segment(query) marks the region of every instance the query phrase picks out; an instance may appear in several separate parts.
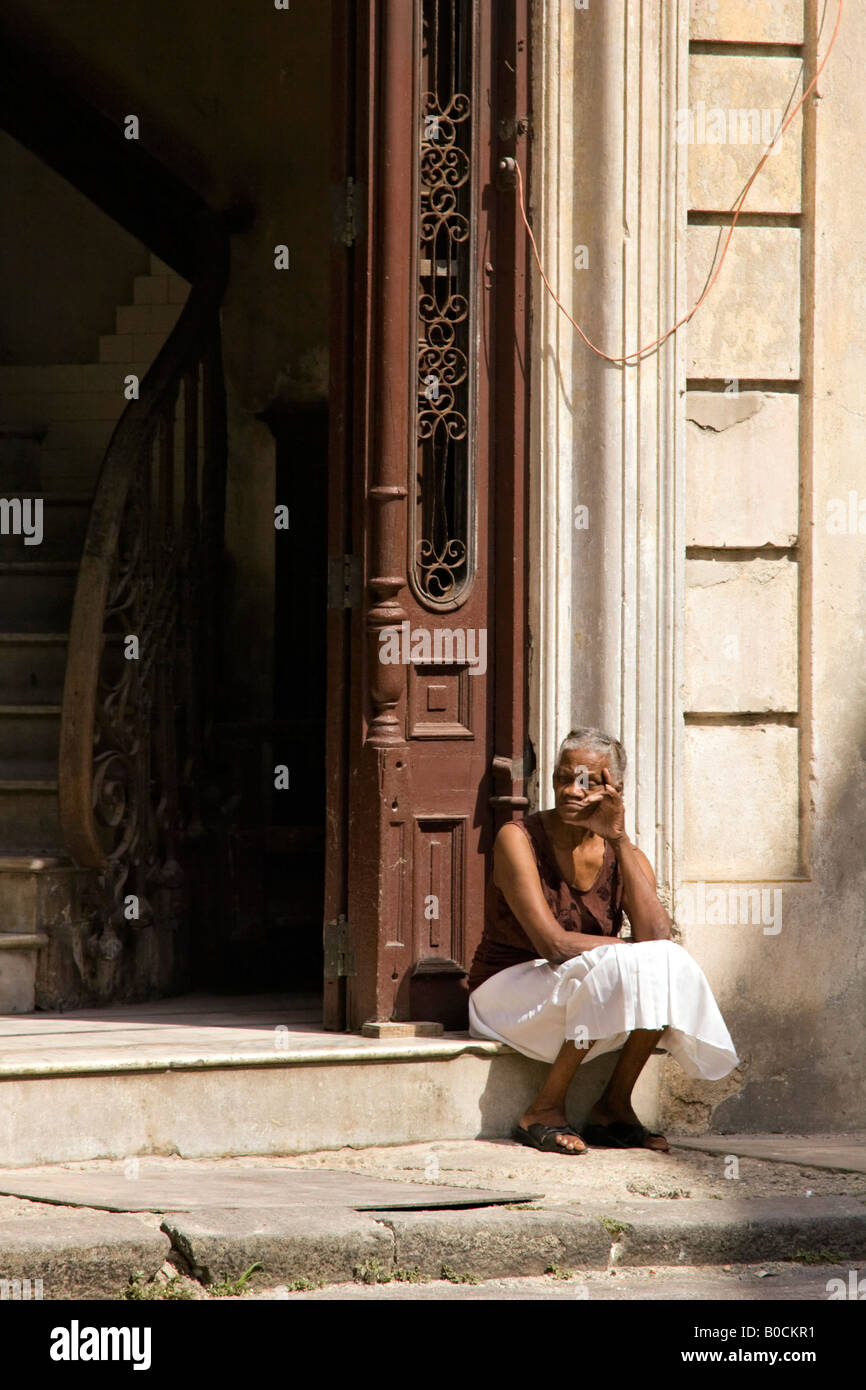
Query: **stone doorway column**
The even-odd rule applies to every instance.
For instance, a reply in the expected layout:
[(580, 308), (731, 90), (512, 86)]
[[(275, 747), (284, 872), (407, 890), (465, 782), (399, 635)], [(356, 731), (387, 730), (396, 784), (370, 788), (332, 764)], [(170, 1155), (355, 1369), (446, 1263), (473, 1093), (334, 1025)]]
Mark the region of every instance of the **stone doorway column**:
[[(629, 820), (654, 866), (664, 896), (673, 884), (682, 719), (679, 710), (683, 576), (684, 346), (681, 333), (628, 367), (609, 364), (587, 349), (534, 274), (533, 288), (534, 356), (530, 604), (532, 637), (531, 734), (537, 757), (535, 796), (540, 807), (552, 805), (551, 774), (558, 739), (575, 723), (596, 723), (622, 738), (629, 752)], [(668, 330), (686, 308), (683, 242), (686, 223), (686, 148), (676, 143), (676, 111), (687, 105), (688, 5), (685, 0), (637, 5), (615, 0), (580, 8), (554, 0), (537, 0), (534, 17), (533, 179), (529, 211), (546, 271), (561, 301), (596, 345), (615, 357), (632, 351)]]

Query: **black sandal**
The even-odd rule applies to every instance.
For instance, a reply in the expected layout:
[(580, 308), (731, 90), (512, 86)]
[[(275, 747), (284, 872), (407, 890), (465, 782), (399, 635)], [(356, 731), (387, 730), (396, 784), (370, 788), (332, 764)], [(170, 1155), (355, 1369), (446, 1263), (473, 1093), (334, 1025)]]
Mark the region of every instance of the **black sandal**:
[(554, 1152), (574, 1156), (588, 1153), (588, 1148), (577, 1149), (565, 1147), (557, 1142), (557, 1135), (581, 1137), (576, 1131), (567, 1125), (561, 1126), (548, 1126), (537, 1122), (526, 1128), (518, 1125), (513, 1132), (513, 1140), (542, 1152)]
[[(592, 1124), (586, 1125), (582, 1131), (582, 1137), (587, 1144), (595, 1147), (618, 1148), (638, 1148), (649, 1147), (646, 1143), (646, 1139), (659, 1138), (664, 1139), (664, 1135), (648, 1131), (643, 1125), (624, 1122), (615, 1122), (609, 1125)], [(664, 1152), (664, 1150), (654, 1150), (658, 1152)]]

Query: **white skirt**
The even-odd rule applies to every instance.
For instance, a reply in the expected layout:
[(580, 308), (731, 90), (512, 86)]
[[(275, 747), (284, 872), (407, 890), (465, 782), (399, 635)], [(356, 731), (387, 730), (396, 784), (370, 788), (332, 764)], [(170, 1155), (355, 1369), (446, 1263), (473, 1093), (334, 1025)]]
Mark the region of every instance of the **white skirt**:
[(717, 1080), (727, 1075), (740, 1061), (704, 973), (684, 948), (665, 939), (640, 943), (608, 942), (555, 967), (541, 958), (502, 970), (474, 990), (469, 998), (470, 1036), (503, 1041), (523, 1054), (540, 1061), (553, 1063), (566, 1039), (588, 1048), (584, 1061), (620, 1048), (634, 1029), (664, 1030), (657, 1046), (670, 1052), (689, 1077)]

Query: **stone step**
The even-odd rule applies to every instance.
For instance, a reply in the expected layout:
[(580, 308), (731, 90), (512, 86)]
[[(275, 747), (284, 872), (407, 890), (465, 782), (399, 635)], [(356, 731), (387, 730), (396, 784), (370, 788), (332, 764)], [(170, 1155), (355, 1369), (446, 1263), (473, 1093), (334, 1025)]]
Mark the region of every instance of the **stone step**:
[(5, 390), (0, 375), (0, 421), (26, 428), (47, 431), (49, 425), (70, 421), (116, 421), (127, 404), (123, 389), (123, 381), (121, 373), (112, 390), (91, 392), (31, 391), (23, 393)]
[(91, 428), (97, 427), (100, 435), (89, 443), (66, 436), (66, 443), (56, 442), (49, 447), (47, 441), (48, 431), (44, 429), (27, 434), (20, 430), (0, 436), (0, 496), (77, 495), (92, 494), (114, 425), (110, 422), (88, 422)]
[(165, 340), (165, 334), (152, 333), (101, 335), (99, 339), (99, 364), (123, 364), (123, 375), (138, 370), (134, 364), (146, 363), (149, 368)]
[(0, 933), (0, 1015), (30, 1013), (35, 1007), (35, 988), (38, 953), (47, 943), (48, 937), (40, 934), (10, 933)]
[(171, 273), (136, 277), (134, 281), (134, 304), (139, 305), (175, 304), (181, 306), (185, 303), (189, 295), (191, 287), (189, 283), (178, 275)]
[(0, 629), (9, 632), (55, 632), (68, 629), (78, 566), (74, 561), (21, 561), (0, 563)]
[(68, 638), (66, 633), (38, 633), (0, 632), (0, 704), (59, 704), (62, 694), (65, 671)]
[(15, 425), (0, 427), (0, 492), (18, 493), (34, 486), (39, 475), (41, 447), (47, 432), (47, 427), (28, 426), (19, 422)]
[(73, 450), (88, 455), (92, 452), (103, 457), (116, 424), (115, 419), (76, 419), (74, 420), (53, 420), (49, 423), (42, 447), (42, 451)]
[[(10, 1167), (96, 1158), (124, 1158), (151, 1152), (175, 1152), (184, 1157), (303, 1152), (355, 1143), (399, 1143), (421, 1138), (472, 1137), (482, 1126), (478, 1099), (487, 1094), (487, 1123), (495, 1133), (495, 1107), (529, 1092), (522, 1080), (525, 1059), (476, 1053), (472, 1046), (448, 1044), (419, 1056), (393, 1046), (373, 1048), (363, 1060), (354, 1049), (336, 1049), (304, 1057), (278, 1051), (271, 1036), (247, 1054), (233, 1039), (216, 1054), (196, 1057), (177, 1028), (171, 1041), (157, 1045), (153, 1029), (136, 1030), (127, 1007), (129, 1041), (119, 1050), (99, 1043), (98, 1034), (80, 1036), (86, 1047), (62, 1036), (79, 1013), (66, 1014), (52, 1055), (22, 1055), (20, 1033), (10, 1051), (4, 1035), (0, 1071), (5, 1103), (0, 1115), (0, 1165)], [(44, 1039), (54, 1018), (42, 1014), (35, 1016)], [(477, 1045), (496, 1052), (498, 1044)], [(103, 1022), (112, 1012), (101, 1010)]]
[(0, 780), (14, 780), (17, 776), (29, 780), (44, 780), (56, 776), (59, 742), (61, 705), (31, 705), (0, 705)]
[(83, 364), (32, 366), (0, 366), (0, 397), (11, 397), (46, 393), (51, 394), (106, 393), (123, 392), (123, 380), (125, 372), (113, 364), (93, 363)]
[(0, 488), (5, 488), (6, 494), (15, 493), (21, 495), (47, 493), (56, 494), (93, 493), (102, 464), (105, 450), (91, 447), (42, 448), (22, 482), (20, 471), (14, 473), (14, 482), (10, 481), (10, 474), (5, 471), (0, 458)]
[(55, 856), (63, 853), (57, 796), (56, 777), (8, 778), (0, 780), (0, 843), (6, 856)]
[(164, 339), (168, 336), (176, 324), (181, 312), (182, 304), (172, 304), (166, 303), (147, 303), (119, 306), (116, 312), (116, 335), (160, 334)]
[[(0, 1168), (163, 1153), (187, 1158), (304, 1153), (328, 1149), (509, 1136), (516, 1119), (539, 1088), (549, 1069), (500, 1044), (460, 1035), (383, 1041), (322, 1030), (319, 1006), (271, 997), (235, 998), (189, 995), (151, 1003), (40, 1013), (27, 1020), (0, 1020), (0, 1075), (5, 1103), (0, 1109)], [(585, 1065), (569, 1096), (569, 1117), (577, 1125), (609, 1078), (617, 1056), (611, 1053)], [(650, 1128), (657, 1128), (662, 1057), (651, 1057), (635, 1091), (635, 1106)]]
[[(7, 491), (5, 500), (9, 503), (5, 523), (9, 528), (9, 534), (0, 534), (0, 561), (63, 560), (79, 560), (90, 514), (91, 498), (89, 493), (47, 493), (37, 488), (28, 493)], [(36, 501), (42, 503), (38, 511), (34, 505)], [(13, 510), (16, 499), (21, 507)], [(42, 532), (38, 545), (33, 543)], [(4, 518), (0, 512), (0, 524)]]
[(56, 856), (36, 858), (32, 856), (0, 856), (0, 937), (8, 934), (49, 934), (59, 921), (69, 921), (77, 915), (82, 877), (87, 872), (72, 865), (68, 859)]

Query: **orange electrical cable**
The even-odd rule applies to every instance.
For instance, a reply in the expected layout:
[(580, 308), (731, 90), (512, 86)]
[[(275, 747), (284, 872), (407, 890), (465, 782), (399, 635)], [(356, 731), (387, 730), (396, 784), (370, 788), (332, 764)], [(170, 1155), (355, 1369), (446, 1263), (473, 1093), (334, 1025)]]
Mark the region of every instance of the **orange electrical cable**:
[(689, 311), (657, 339), (632, 352), (620, 357), (609, 355), (594, 345), (557, 297), (545, 273), (525, 208), (522, 174), (519, 163), (514, 159), (520, 212), (543, 283), (557, 306), (591, 350), (605, 360), (615, 364), (625, 364), (657, 348), (689, 321), (705, 301), (719, 276), (742, 208), (749, 191), (765, 164), (772, 150), (795, 118), (813, 89), (830, 56), (838, 34), (845, 0), (839, 0), (837, 18), (828, 48), (813, 77), (803, 94), (757, 164), (742, 193), (734, 205), (732, 222), (717, 266), (699, 299)]

